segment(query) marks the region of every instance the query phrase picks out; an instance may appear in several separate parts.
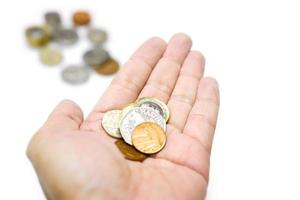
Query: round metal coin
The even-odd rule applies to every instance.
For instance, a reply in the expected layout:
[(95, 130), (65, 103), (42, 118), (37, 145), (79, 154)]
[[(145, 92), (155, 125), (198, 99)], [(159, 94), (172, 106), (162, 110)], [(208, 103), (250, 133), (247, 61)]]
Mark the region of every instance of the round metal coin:
[(77, 30), (71, 29), (60, 29), (56, 31), (55, 36), (55, 40), (59, 43), (63, 45), (71, 45), (77, 42), (78, 40), (78, 35), (76, 31)]
[(154, 123), (150, 122), (145, 122), (135, 127), (132, 134), (132, 142), (135, 148), (141, 152), (147, 154), (153, 154), (158, 152), (165, 146), (166, 142), (166, 135), (165, 133), (160, 126)]
[(96, 72), (103, 75), (111, 75), (116, 73), (119, 69), (119, 64), (114, 59), (110, 58), (107, 61), (100, 65), (99, 66), (93, 67)]
[(92, 44), (96, 45), (100, 45), (104, 43), (107, 39), (107, 34), (104, 30), (98, 29), (93, 28), (95, 29), (90, 29), (88, 33), (88, 38)]
[(33, 26), (28, 28), (27, 28), (25, 32), (26, 38), (29, 44), (34, 47), (41, 47), (48, 43), (49, 39), (49, 36), (47, 32), (44, 28), (37, 26)]
[(155, 98), (149, 97), (144, 97), (137, 100), (136, 105), (140, 107), (150, 107), (157, 111), (161, 116), (163, 116), (166, 121), (168, 121), (170, 114), (169, 109), (165, 103)]
[(62, 71), (62, 77), (65, 82), (75, 85), (81, 84), (85, 82), (89, 79), (90, 73), (89, 68), (85, 66), (70, 66), (66, 68)]
[(49, 47), (45, 47), (40, 50), (40, 60), (43, 64), (48, 65), (55, 65), (59, 64), (62, 60), (62, 55), (60, 51), (56, 49)]
[(91, 17), (89, 13), (85, 11), (78, 11), (74, 13), (73, 16), (73, 21), (74, 25), (88, 25), (90, 23), (91, 19)]
[(156, 112), (153, 108), (145, 107), (135, 107), (128, 111), (128, 113), (121, 119), (120, 126), (120, 131), (122, 136), (126, 143), (133, 145), (132, 144), (131, 137), (133, 131), (136, 126), (144, 122), (153, 122), (157, 124), (165, 131), (166, 129), (166, 122), (163, 117)]
[(86, 52), (83, 56), (83, 59), (86, 64), (90, 66), (98, 66), (104, 63), (109, 59), (109, 55), (108, 52), (101, 48), (96, 48), (91, 50), (90, 50)]
[(59, 13), (57, 12), (46, 12), (44, 16), (46, 23), (47, 24), (53, 27), (57, 27), (61, 26), (61, 18)]
[(125, 115), (126, 117), (126, 115), (131, 109), (135, 107), (135, 103), (131, 103), (129, 104), (122, 109), (122, 111), (121, 120)]
[(50, 38), (51, 39), (52, 39), (55, 31), (53, 27), (47, 24), (43, 25), (42, 27), (46, 32), (49, 36)]
[(127, 159), (135, 161), (143, 161), (147, 156), (136, 150), (134, 147), (127, 144), (122, 140), (120, 139), (118, 139), (115, 143), (118, 148), (124, 156)]
[(105, 131), (111, 136), (117, 138), (122, 138), (119, 128), (120, 120), (122, 112), (121, 110), (112, 110), (105, 113), (102, 119), (102, 126)]

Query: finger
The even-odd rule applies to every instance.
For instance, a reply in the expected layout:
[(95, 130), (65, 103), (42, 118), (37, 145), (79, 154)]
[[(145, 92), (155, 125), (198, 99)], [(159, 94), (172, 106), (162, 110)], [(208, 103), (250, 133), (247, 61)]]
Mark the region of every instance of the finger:
[[(167, 45), (162, 39), (158, 38), (151, 38), (142, 45), (133, 55), (116, 76), (112, 82), (93, 109), (91, 113), (84, 122), (82, 126), (83, 129), (90, 129), (95, 130), (99, 129), (98, 123), (94, 121), (98, 121), (105, 112), (112, 109), (119, 109), (123, 107), (127, 104), (134, 101), (137, 97), (141, 90), (144, 86), (147, 80), (150, 75), (152, 70), (165, 51)], [(92, 124), (96, 124), (95, 126)]]
[(43, 127), (49, 129), (47, 130), (56, 131), (61, 131), (78, 130), (83, 120), (83, 113), (79, 106), (77, 104), (70, 100), (64, 100), (55, 107), (55, 108), (49, 116), (46, 122)]
[(205, 63), (203, 55), (200, 53), (195, 51), (191, 51), (184, 62), (174, 89), (168, 103), (169, 108), (171, 113), (169, 123), (180, 131), (183, 129), (186, 122), (188, 116), (196, 98), (197, 90), (199, 83), (204, 71), (204, 63)]
[(210, 152), (217, 119), (219, 107), (219, 91), (217, 81), (211, 78), (203, 78), (200, 82), (198, 90), (197, 99), (190, 113), (185, 126), (183, 133), (192, 137), (199, 141), (206, 148), (208, 152)]
[(167, 102), (175, 85), (182, 64), (190, 50), (192, 43), (191, 39), (185, 34), (179, 33), (172, 37), (164, 54), (152, 72), (148, 80), (139, 97), (143, 97), (147, 96), (154, 97), (164, 102)]
[(163, 54), (166, 48), (166, 42), (159, 38), (151, 38), (142, 45), (133, 55), (117, 75), (112, 82), (96, 106), (96, 111), (104, 112), (111, 109), (121, 107), (134, 100), (135, 100), (138, 95), (145, 84), (154, 67)]
[[(215, 127), (217, 117), (219, 101), (218, 84), (213, 78), (202, 78), (199, 84), (197, 98), (193, 107), (188, 117), (186, 125), (182, 134), (176, 129), (174, 129), (172, 125), (168, 125), (167, 131), (168, 139), (165, 148), (154, 157), (167, 160), (176, 164), (184, 166), (189, 168), (200, 174), (208, 182), (210, 150), (206, 144), (208, 143), (211, 145), (214, 129), (207, 129), (208, 126)], [(208, 135), (211, 135), (210, 139), (204, 140)]]
[[(74, 131), (78, 130), (83, 120), (83, 115), (82, 111), (78, 105), (72, 101), (68, 100), (64, 100), (56, 106), (41, 129), (32, 137), (28, 145), (26, 152), (28, 157), (33, 161), (33, 159), (44, 147), (41, 141), (49, 141), (49, 138), (47, 136), (52, 135), (59, 134), (66, 131)], [(42, 149), (39, 148), (42, 147)]]

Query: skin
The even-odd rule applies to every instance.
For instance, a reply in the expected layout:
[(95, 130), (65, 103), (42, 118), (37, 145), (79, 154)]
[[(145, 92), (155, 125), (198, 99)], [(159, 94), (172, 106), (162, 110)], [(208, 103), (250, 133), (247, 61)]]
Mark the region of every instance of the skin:
[[(94, 199), (151, 200), (155, 199), (174, 200), (200, 200), (205, 198), (209, 175), (209, 161), (212, 142), (217, 119), (219, 103), (219, 95), (218, 84), (213, 78), (203, 77), (204, 69), (204, 59), (201, 53), (191, 50), (192, 42), (187, 35), (180, 33), (173, 36), (168, 43), (159, 38), (151, 38), (144, 43), (121, 69), (89, 115), (84, 119), (83, 114), (79, 106), (69, 100), (62, 101), (53, 111), (46, 122), (33, 137), (28, 145), (27, 154), (35, 169), (44, 192), (48, 199)], [(114, 109), (120, 109), (139, 97), (149, 96), (157, 98), (167, 104), (171, 114), (167, 129), (167, 143), (164, 149), (157, 154), (148, 158), (143, 162), (134, 162), (125, 159), (114, 144), (114, 139), (108, 136), (102, 128), (100, 122), (105, 112)]]

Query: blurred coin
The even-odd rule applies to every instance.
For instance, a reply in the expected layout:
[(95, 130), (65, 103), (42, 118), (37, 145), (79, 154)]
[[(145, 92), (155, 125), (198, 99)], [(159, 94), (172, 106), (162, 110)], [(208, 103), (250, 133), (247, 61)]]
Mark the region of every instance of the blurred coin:
[(60, 51), (56, 49), (49, 47), (45, 47), (40, 50), (40, 60), (43, 64), (48, 65), (56, 65), (60, 63), (62, 59), (62, 55)]
[(126, 143), (131, 144), (132, 144), (131, 137), (133, 131), (136, 126), (144, 122), (153, 122), (157, 124), (165, 131), (166, 129), (166, 122), (162, 116), (156, 112), (153, 108), (147, 107), (135, 107), (130, 110), (127, 113), (121, 120), (120, 125), (120, 131), (123, 138)]
[(104, 30), (93, 28), (94, 29), (90, 29), (88, 33), (88, 38), (92, 44), (96, 45), (100, 45), (104, 43), (107, 39), (107, 34)]
[(87, 65), (92, 66), (98, 66), (102, 64), (108, 60), (109, 59), (109, 55), (108, 52), (101, 48), (97, 48), (90, 50), (84, 53), (83, 58), (84, 61)]
[(141, 152), (147, 154), (153, 154), (158, 152), (165, 146), (166, 142), (166, 135), (164, 131), (160, 126), (155, 123), (149, 122), (145, 122), (141, 124), (140, 124), (134, 128), (132, 135), (132, 142), (135, 148)]
[(50, 39), (52, 39), (55, 32), (54, 30), (50, 25), (46, 24), (41, 27), (46, 31), (47, 35), (48, 34)]
[(61, 26), (61, 18), (59, 13), (57, 12), (46, 12), (44, 16), (46, 24), (47, 24), (53, 27), (57, 27)]
[(64, 29), (59, 29), (55, 34), (55, 40), (59, 43), (63, 45), (70, 45), (76, 43), (78, 40), (78, 35), (75, 29), (71, 29), (63, 28)]
[(86, 11), (78, 11), (74, 13), (73, 16), (73, 21), (74, 25), (86, 25), (90, 24), (91, 18), (90, 14)]
[(138, 151), (133, 147), (125, 143), (123, 140), (119, 139), (115, 142), (115, 143), (118, 148), (124, 156), (127, 159), (135, 161), (143, 161), (147, 156)]
[(110, 136), (118, 138), (122, 138), (121, 134), (119, 129), (120, 119), (122, 112), (121, 110), (111, 110), (107, 112), (106, 112), (103, 117), (102, 120), (102, 126), (103, 128)]
[(48, 43), (49, 41), (49, 36), (47, 32), (44, 28), (37, 26), (33, 26), (28, 28), (27, 28), (25, 32), (26, 38), (29, 44), (34, 47), (41, 47)]
[(111, 75), (116, 73), (119, 69), (119, 65), (114, 59), (110, 58), (107, 61), (100, 65), (95, 67), (93, 67), (96, 72), (100, 74), (107, 75)]
[(62, 77), (65, 82), (75, 85), (84, 83), (85, 82), (89, 79), (90, 73), (89, 68), (85, 66), (68, 66), (70, 67), (66, 67), (62, 72)]
[(143, 107), (150, 107), (157, 111), (161, 116), (163, 116), (166, 121), (168, 121), (170, 114), (169, 109), (165, 103), (155, 98), (149, 97), (145, 97), (138, 99), (136, 102), (136, 106)]

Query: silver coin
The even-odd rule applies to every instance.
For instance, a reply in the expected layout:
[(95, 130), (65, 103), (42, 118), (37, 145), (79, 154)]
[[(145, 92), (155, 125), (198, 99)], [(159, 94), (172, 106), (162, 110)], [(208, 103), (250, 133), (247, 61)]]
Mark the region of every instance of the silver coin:
[(136, 101), (136, 105), (139, 107), (150, 107), (154, 109), (167, 121), (168, 121), (170, 114), (170, 112), (168, 106), (163, 102), (155, 98), (151, 97), (142, 97)]
[(150, 107), (154, 109), (156, 111), (163, 117), (164, 117), (164, 113), (161, 107), (157, 104), (153, 102), (149, 101), (146, 101), (142, 103), (138, 106), (143, 107)]
[(109, 59), (109, 55), (108, 52), (101, 48), (97, 48), (90, 50), (86, 52), (83, 56), (83, 59), (86, 64), (90, 66), (98, 66), (102, 64), (108, 60)]
[(94, 29), (90, 29), (88, 33), (88, 38), (92, 44), (93, 43), (95, 45), (100, 45), (104, 43), (107, 39), (107, 34), (104, 30), (93, 28)]
[(152, 108), (148, 107), (134, 107), (121, 119), (120, 126), (120, 131), (123, 138), (125, 142), (131, 145), (132, 145), (132, 141), (131, 136), (133, 131), (136, 126), (144, 122), (152, 122), (158, 124), (165, 132), (166, 128), (166, 123), (165, 119)]
[(56, 41), (61, 44), (64, 45), (70, 45), (76, 43), (78, 40), (78, 35), (75, 29), (70, 29), (62, 28), (64, 29), (60, 29), (56, 31), (55, 36), (55, 41)]
[(90, 72), (88, 67), (84, 66), (68, 66), (70, 67), (66, 67), (62, 72), (62, 79), (66, 82), (74, 85), (81, 84), (85, 82), (89, 79), (90, 75)]
[(57, 12), (46, 12), (44, 16), (46, 23), (47, 24), (53, 27), (57, 27), (61, 26), (61, 18), (59, 13)]

